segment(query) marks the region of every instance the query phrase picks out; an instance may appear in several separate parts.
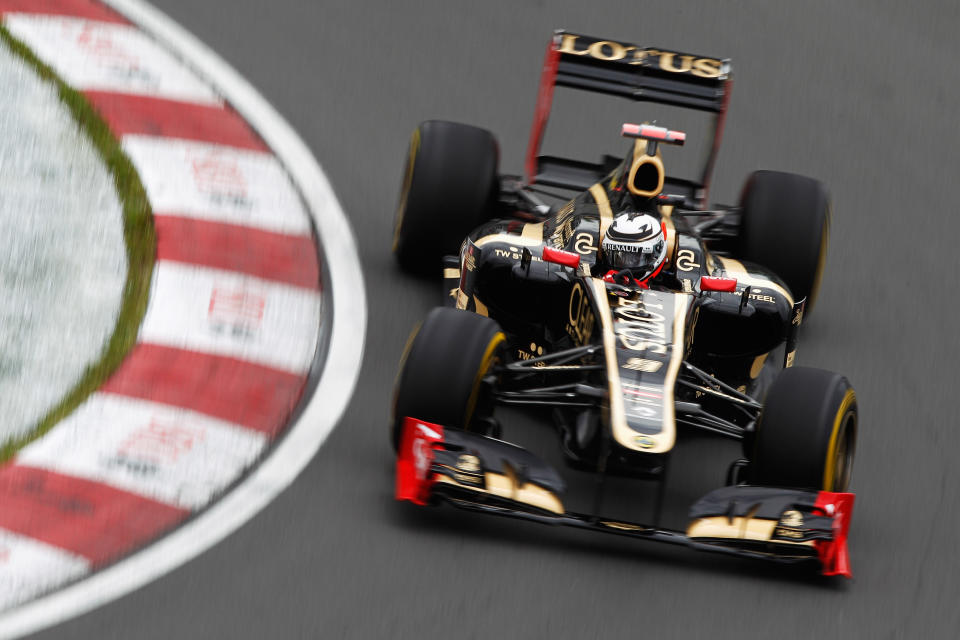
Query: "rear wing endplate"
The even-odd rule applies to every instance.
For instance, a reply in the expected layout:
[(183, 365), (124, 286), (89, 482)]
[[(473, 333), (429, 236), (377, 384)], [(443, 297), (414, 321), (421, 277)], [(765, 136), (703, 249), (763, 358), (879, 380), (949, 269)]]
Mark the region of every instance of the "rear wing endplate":
[(705, 168), (703, 184), (707, 183), (719, 142), (723, 118), (728, 104), (731, 69), (729, 60), (641, 46), (577, 34), (559, 30), (554, 33), (547, 51), (527, 158), (527, 178), (532, 183), (537, 173), (537, 156), (551, 108), (554, 88), (560, 86), (617, 96), (637, 101), (647, 101), (717, 114), (717, 125), (714, 137), (714, 148)]

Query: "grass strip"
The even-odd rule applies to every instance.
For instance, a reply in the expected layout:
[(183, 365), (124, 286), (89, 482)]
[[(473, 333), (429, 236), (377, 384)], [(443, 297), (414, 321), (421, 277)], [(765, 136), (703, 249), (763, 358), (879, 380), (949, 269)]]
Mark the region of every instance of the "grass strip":
[(61, 401), (55, 406), (26, 434), (0, 444), (0, 463), (7, 461), (22, 447), (43, 435), (74, 410), (116, 370), (134, 345), (147, 305), (155, 256), (156, 240), (152, 213), (145, 190), (133, 165), (106, 123), (83, 95), (63, 82), (50, 67), (38, 59), (28, 47), (13, 36), (6, 27), (0, 24), (0, 40), (34, 69), (41, 78), (55, 86), (63, 103), (67, 106), (79, 128), (91, 142), (112, 175), (122, 209), (128, 268), (119, 312), (113, 332), (98, 360), (88, 365), (77, 383)]

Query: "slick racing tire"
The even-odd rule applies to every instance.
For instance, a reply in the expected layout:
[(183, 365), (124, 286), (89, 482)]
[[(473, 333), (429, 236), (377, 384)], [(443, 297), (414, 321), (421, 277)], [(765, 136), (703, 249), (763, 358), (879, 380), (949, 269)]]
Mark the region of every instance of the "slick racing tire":
[(423, 274), (440, 269), (442, 256), (457, 253), (466, 235), (490, 217), (495, 207), (499, 190), (497, 141), (489, 131), (468, 125), (443, 121), (428, 121), (421, 124), (412, 135), (394, 225), (393, 251), (401, 267), (408, 272)]
[(401, 363), (394, 391), (394, 401), (391, 419), (391, 441), (395, 450), (399, 447), (403, 419), (409, 416), (442, 426), (472, 430), (483, 430), (483, 420), (492, 416), (492, 402), (484, 392), (483, 380), (497, 362), (504, 358), (505, 336), (495, 321), (471, 312), (441, 307), (430, 312), (420, 327), (411, 337)]
[(751, 461), (749, 477), (753, 485), (833, 491), (845, 491), (849, 484), (855, 448), (858, 420), (856, 396), (846, 378), (839, 374), (815, 368), (793, 367), (782, 371), (771, 386), (752, 442), (752, 452), (746, 452)]
[(756, 171), (748, 178), (741, 196), (741, 223), (738, 253), (743, 259), (760, 264), (770, 269), (786, 283), (796, 300), (807, 298), (805, 312), (809, 313), (814, 306), (822, 277), (827, 252), (831, 211), (829, 195), (825, 186), (817, 180), (803, 176), (773, 171)]

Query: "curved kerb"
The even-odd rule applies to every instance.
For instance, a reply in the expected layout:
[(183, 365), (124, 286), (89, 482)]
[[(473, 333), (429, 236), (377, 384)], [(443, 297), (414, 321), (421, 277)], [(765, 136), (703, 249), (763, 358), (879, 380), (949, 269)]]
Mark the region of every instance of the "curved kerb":
[(0, 615), (0, 638), (16, 637), (48, 627), (88, 611), (143, 586), (202, 553), (251, 519), (295, 479), (316, 453), (345, 410), (358, 376), (367, 324), (364, 289), (355, 243), (345, 216), (328, 181), (314, 156), (292, 128), (256, 90), (214, 52), (154, 7), (140, 0), (103, 0), (142, 29), (213, 86), (264, 140), (295, 184), (316, 228), (322, 267), (324, 318), (329, 330), (317, 351), (324, 360), (314, 363), (312, 396), (303, 403), (299, 416), (254, 469), (215, 503), (164, 537), (120, 561), (80, 581)]

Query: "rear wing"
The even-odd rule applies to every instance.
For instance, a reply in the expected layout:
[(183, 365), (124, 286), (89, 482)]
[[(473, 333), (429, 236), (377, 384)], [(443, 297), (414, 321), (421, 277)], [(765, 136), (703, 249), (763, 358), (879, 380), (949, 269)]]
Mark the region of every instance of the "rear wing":
[[(645, 47), (571, 33), (560, 30), (555, 32), (547, 50), (527, 156), (526, 169), (528, 181), (580, 188), (581, 184), (570, 184), (570, 170), (576, 165), (583, 169), (586, 163), (537, 157), (551, 109), (554, 89), (560, 86), (627, 98), (636, 101), (646, 101), (703, 111), (716, 114), (712, 147), (704, 169), (701, 187), (706, 188), (719, 145), (724, 117), (729, 99), (731, 69), (729, 60)], [(554, 179), (540, 171), (541, 159), (554, 170)]]

